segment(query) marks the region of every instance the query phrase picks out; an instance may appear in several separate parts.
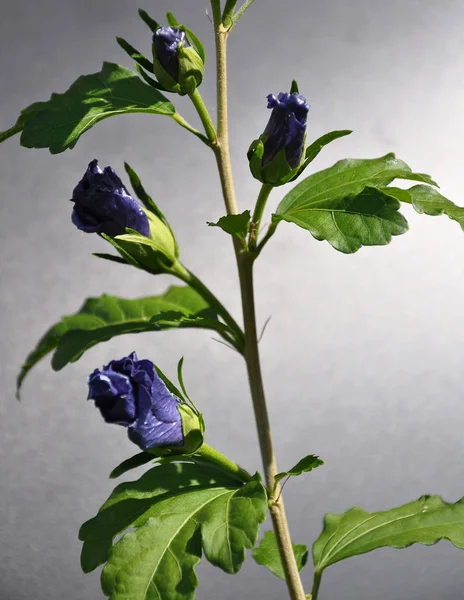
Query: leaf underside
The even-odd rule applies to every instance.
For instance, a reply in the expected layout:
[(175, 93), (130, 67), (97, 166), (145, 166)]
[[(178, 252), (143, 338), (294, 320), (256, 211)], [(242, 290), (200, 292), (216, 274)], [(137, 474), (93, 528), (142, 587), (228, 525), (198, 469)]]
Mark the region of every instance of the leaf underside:
[(162, 295), (129, 300), (108, 295), (87, 299), (79, 311), (72, 315), (67, 316), (48, 330), (25, 360), (17, 379), (18, 394), (24, 379), (32, 367), (50, 352), (55, 351), (52, 360), (52, 368), (59, 370), (69, 363), (78, 360), (86, 350), (101, 342), (106, 341), (117, 335), (179, 328), (196, 327), (214, 329), (221, 333), (225, 327), (217, 318), (216, 314), (196, 291), (186, 286), (172, 286)]
[[(245, 551), (256, 543), (259, 525), (265, 519), (267, 510), (267, 497), (263, 485), (256, 479), (244, 485), (216, 466), (196, 463), (187, 459), (183, 462), (161, 464), (152, 468), (137, 481), (118, 485), (96, 516), (81, 527), (79, 537), (83, 542), (81, 564), (84, 572), (89, 572), (106, 562), (101, 579), (103, 592), (113, 600), (128, 600), (130, 591), (130, 600), (185, 600), (194, 598), (197, 580), (194, 568), (203, 553), (209, 562), (229, 573), (237, 573), (245, 558)], [(114, 544), (114, 539), (124, 533)]]
[[(285, 575), (282, 564), (274, 531), (266, 531), (259, 545), (253, 549), (252, 554), (255, 561), (259, 564), (266, 567), (268, 570), (281, 579), (285, 579)], [(293, 550), (299, 572), (303, 569), (307, 562), (309, 550), (305, 545), (298, 545), (292, 544)]]
[(414, 544), (433, 545), (442, 540), (448, 540), (458, 548), (464, 548), (464, 498), (453, 504), (447, 504), (438, 496), (424, 496), (415, 501), (386, 511), (371, 513), (357, 507), (343, 514), (326, 514), (322, 533), (313, 546), (313, 559), (316, 570), (320, 572), (328, 566), (347, 558), (366, 553), (381, 547), (406, 548)]

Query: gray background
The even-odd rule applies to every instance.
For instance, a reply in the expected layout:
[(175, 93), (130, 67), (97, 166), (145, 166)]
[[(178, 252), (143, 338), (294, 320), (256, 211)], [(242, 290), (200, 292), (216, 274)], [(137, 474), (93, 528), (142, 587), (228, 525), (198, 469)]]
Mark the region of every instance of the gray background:
[[(107, 473), (134, 450), (121, 429), (105, 425), (86, 397), (85, 377), (95, 367), (135, 349), (173, 375), (178, 358), (185, 355), (185, 377), (191, 394), (205, 413), (209, 442), (250, 469), (260, 468), (260, 460), (243, 364), (238, 356), (212, 341), (208, 332), (178, 332), (118, 338), (92, 349), (77, 363), (56, 374), (45, 360), (26, 381), (21, 405), (14, 400), (14, 381), (19, 365), (44, 330), (61, 315), (75, 311), (85, 297), (106, 292), (131, 297), (161, 292), (172, 281), (94, 259), (90, 252), (107, 250), (104, 242), (72, 227), (70, 193), (93, 157), (123, 173), (123, 159), (132, 164), (176, 228), (184, 261), (239, 313), (236, 272), (230, 242), (221, 231), (204, 226), (223, 214), (218, 179), (208, 149), (169, 119), (137, 115), (106, 120), (84, 136), (74, 151), (53, 156), (20, 148), (16, 137), (0, 148), (1, 331), (0, 506), (0, 600), (93, 600), (100, 597), (98, 572), (84, 577), (79, 568), (78, 525), (93, 515), (112, 489)], [(405, 208), (412, 230), (387, 247), (365, 248), (351, 256), (342, 255), (295, 226), (283, 224), (257, 266), (257, 298), (260, 324), (272, 314), (261, 348), (279, 466), (287, 468), (308, 452), (323, 456), (327, 466), (286, 486), (286, 500), (295, 542), (310, 545), (320, 532), (323, 513), (343, 511), (356, 504), (375, 511), (409, 501), (424, 493), (437, 493), (454, 502), (464, 494), (462, 464), (464, 411), (462, 406), (464, 237), (457, 224), (446, 219), (420, 216)], [(248, 174), (246, 149), (267, 123), (266, 94), (286, 89), (294, 76), (310, 103), (309, 140), (336, 128), (353, 128), (356, 133), (326, 148), (313, 167), (322, 169), (342, 157), (375, 157), (393, 150), (416, 170), (432, 173), (445, 195), (462, 204), (461, 191), (464, 89), (462, 37), (464, 9), (463, 0), (257, 0), (230, 40), (230, 81), (232, 152), (240, 207), (251, 207), (259, 186)], [(131, 65), (113, 39), (117, 33), (149, 53), (149, 32), (136, 15), (137, 3), (127, 0), (17, 0), (2, 3), (0, 29), (1, 129), (12, 125), (20, 108), (67, 88), (78, 75), (98, 70), (103, 59)], [(458, 599), (463, 597), (463, 554), (444, 541), (433, 548), (415, 547), (403, 551), (383, 550), (333, 566), (325, 574), (320, 600)], [(237, 578), (201, 564), (198, 598), (208, 600), (256, 597), (277, 600), (285, 597), (284, 585), (249, 559)], [(205, 0), (162, 0), (143, 4), (159, 19), (170, 8), (204, 40), (213, 67), (212, 29), (205, 15)], [(215, 107), (214, 78), (211, 70), (201, 90), (212, 111)], [(196, 120), (187, 102), (180, 99), (175, 104), (186, 117)], [(284, 190), (274, 192), (269, 208), (273, 209)], [(309, 592), (311, 569), (303, 574)]]

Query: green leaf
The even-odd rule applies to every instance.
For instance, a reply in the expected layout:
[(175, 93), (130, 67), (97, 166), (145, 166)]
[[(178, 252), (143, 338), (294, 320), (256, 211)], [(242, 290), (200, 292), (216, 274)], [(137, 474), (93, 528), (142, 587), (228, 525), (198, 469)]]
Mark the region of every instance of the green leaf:
[(442, 540), (448, 540), (458, 548), (464, 548), (464, 498), (453, 504), (447, 504), (438, 495), (433, 496), (424, 496), (413, 502), (386, 511), (371, 513), (356, 507), (343, 514), (329, 514), (325, 515), (323, 532), (313, 545), (313, 558), (316, 571), (320, 572), (330, 565), (352, 556), (363, 554), (382, 547), (405, 548), (417, 543), (425, 545), (433, 545)]
[(156, 89), (146, 84), (131, 70), (116, 64), (105, 62), (100, 72), (79, 77), (65, 93), (52, 95), (49, 101), (36, 103), (27, 108), (14, 127), (2, 135), (13, 135), (23, 129), (21, 137), (21, 145), (30, 148), (48, 148), (52, 154), (59, 153), (69, 148), (73, 148), (82, 134), (98, 122), (114, 115), (134, 113), (145, 113), (171, 116), (176, 113), (174, 106)]
[[(194, 599), (197, 582), (194, 567), (200, 560), (202, 551), (209, 562), (229, 573), (238, 572), (245, 558), (245, 551), (255, 544), (260, 523), (267, 517), (267, 498), (264, 486), (256, 479), (244, 485), (217, 467), (204, 463), (196, 464), (194, 458), (181, 457), (182, 462), (165, 462), (152, 468), (137, 481), (122, 484), (118, 486), (96, 516), (81, 527), (79, 537), (83, 542), (81, 564), (84, 572), (89, 572), (106, 562), (101, 579), (104, 593), (113, 600), (127, 600), (127, 589), (132, 600), (177, 600)], [(113, 545), (115, 537), (125, 532), (123, 536)]]
[(98, 258), (99, 258), (120, 264), (124, 264), (125, 265), (130, 264), (126, 259), (120, 256), (110, 254), (106, 253), (93, 253), (92, 255)]
[[(388, 185), (395, 179), (413, 180), (432, 185), (436, 185), (427, 174), (413, 173), (408, 165), (397, 158), (392, 153), (376, 159), (345, 159), (336, 163), (330, 168), (316, 172), (299, 183), (286, 195), (280, 203), (277, 210), (277, 215), (283, 215), (305, 207), (316, 206), (329, 200), (336, 200), (349, 196), (356, 196), (366, 187), (384, 187)], [(313, 144), (318, 144), (318, 140)]]
[(157, 216), (165, 223), (167, 224), (167, 221), (164, 215), (157, 205), (145, 190), (138, 175), (126, 161), (124, 165), (127, 174), (128, 174), (131, 185), (136, 195), (146, 208), (151, 211)]
[(291, 84), (290, 93), (291, 94), (295, 93), (299, 93), (299, 87), (297, 81), (294, 79), (293, 79)]
[[(253, 549), (252, 554), (255, 561), (260, 565), (264, 566), (275, 575), (284, 580), (285, 576), (279, 552), (275, 534), (273, 531), (266, 531), (259, 545)], [(298, 545), (292, 544), (294, 554), (299, 572), (303, 569), (307, 562), (309, 550), (305, 545)]]
[(298, 476), (303, 473), (309, 472), (318, 467), (323, 465), (324, 463), (320, 458), (314, 455), (308, 455), (300, 460), (297, 464), (288, 471), (279, 473), (275, 477), (276, 483), (282, 480), (283, 478), (293, 476)]
[(124, 461), (117, 466), (113, 470), (110, 474), (110, 479), (114, 479), (119, 477), (129, 471), (144, 465), (155, 460), (156, 456), (153, 454), (145, 452), (141, 452)]
[(276, 222), (282, 219), (296, 224), (310, 231), (317, 240), (326, 240), (336, 249), (344, 253), (353, 253), (363, 246), (382, 245), (388, 244), (393, 236), (405, 233), (408, 229), (407, 220), (399, 213), (400, 203), (395, 199), (376, 188), (366, 187), (361, 193), (340, 198), (321, 200), (289, 208), (287, 212), (283, 212), (273, 217)]
[(451, 201), (443, 196), (435, 189), (429, 186), (423, 185), (418, 185), (406, 190), (404, 189), (390, 187), (382, 189), (383, 192), (392, 196), (403, 202), (411, 204), (418, 213), (433, 216), (445, 214), (451, 219), (457, 222), (464, 230), (464, 208), (456, 205)]
[[(226, 326), (218, 321), (215, 313), (197, 292), (186, 286), (172, 286), (162, 295), (130, 300), (108, 295), (87, 299), (79, 311), (75, 314), (63, 317), (61, 321), (48, 330), (31, 353), (27, 356), (17, 380), (18, 393), (24, 379), (30, 369), (49, 353), (55, 349), (51, 364), (55, 370), (59, 370), (69, 363), (77, 360), (87, 350), (98, 343), (126, 333), (140, 333), (146, 331), (157, 331), (173, 328), (196, 327), (212, 328), (222, 333), (228, 330)], [(166, 320), (162, 315), (169, 315)]]
[(220, 227), (224, 231), (244, 241), (247, 235), (248, 235), (251, 217), (249, 209), (240, 214), (229, 215), (221, 217), (217, 223), (208, 222), (206, 223), (210, 226)]

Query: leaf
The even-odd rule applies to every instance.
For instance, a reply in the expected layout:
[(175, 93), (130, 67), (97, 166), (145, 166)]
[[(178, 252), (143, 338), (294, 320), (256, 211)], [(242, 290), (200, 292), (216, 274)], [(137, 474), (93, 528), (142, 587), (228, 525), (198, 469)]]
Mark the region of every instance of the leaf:
[(318, 467), (323, 465), (324, 463), (320, 458), (314, 455), (308, 455), (300, 460), (297, 464), (288, 471), (279, 473), (275, 477), (276, 483), (282, 480), (283, 478), (293, 476), (298, 476), (303, 473), (309, 472)]
[(403, 202), (410, 203), (418, 213), (433, 216), (445, 214), (451, 219), (457, 222), (464, 230), (464, 208), (458, 206), (443, 196), (435, 189), (429, 186), (423, 185), (418, 185), (406, 190), (398, 188), (385, 188), (381, 190)]
[(366, 187), (384, 187), (390, 184), (395, 178), (419, 181), (431, 185), (436, 185), (427, 174), (413, 173), (407, 164), (397, 158), (392, 153), (376, 159), (345, 159), (336, 163), (330, 168), (316, 172), (299, 183), (286, 195), (280, 203), (277, 210), (277, 215), (283, 215), (303, 207), (315, 206), (328, 200), (337, 200), (347, 196), (358, 195)]
[(152, 33), (155, 33), (157, 29), (158, 29), (160, 25), (153, 19), (148, 14), (145, 10), (141, 9), (138, 10), (139, 15), (141, 18), (148, 26), (151, 29)]
[(110, 254), (106, 253), (93, 253), (92, 255), (98, 258), (99, 258), (120, 264), (124, 264), (125, 265), (129, 264), (127, 260), (120, 256)]
[[(266, 531), (259, 545), (253, 549), (252, 554), (255, 561), (260, 565), (264, 566), (275, 575), (284, 580), (285, 576), (279, 552), (275, 534), (273, 531)], [(309, 550), (305, 545), (296, 545), (292, 543), (294, 553), (299, 572), (303, 569), (307, 562)]]
[(117, 466), (113, 470), (110, 474), (110, 479), (114, 479), (119, 477), (129, 471), (144, 465), (155, 460), (156, 456), (153, 454), (145, 452), (141, 452), (124, 461)]
[(382, 547), (405, 548), (417, 543), (425, 545), (433, 545), (444, 539), (449, 541), (458, 548), (464, 548), (464, 498), (453, 504), (447, 504), (438, 495), (433, 496), (424, 496), (413, 502), (382, 512), (369, 513), (360, 508), (356, 507), (343, 514), (329, 514), (325, 515), (323, 532), (313, 545), (313, 558), (316, 571), (320, 572), (330, 565), (352, 556), (363, 554)]
[(136, 195), (146, 208), (151, 211), (157, 216), (165, 223), (167, 224), (167, 221), (164, 215), (157, 205), (145, 190), (138, 175), (126, 161), (124, 165), (127, 174), (128, 174), (131, 185)]
[(73, 148), (82, 134), (98, 122), (114, 115), (134, 113), (145, 113), (171, 116), (176, 113), (174, 106), (156, 89), (146, 84), (131, 70), (116, 64), (105, 62), (101, 71), (79, 77), (65, 93), (52, 95), (49, 101), (36, 103), (25, 109), (23, 120), (19, 120), (14, 133), (18, 133), (22, 125), (21, 145), (30, 148), (48, 148), (52, 154), (59, 153), (69, 148)]
[(388, 244), (393, 236), (405, 233), (408, 229), (407, 221), (399, 212), (400, 202), (376, 188), (367, 187), (357, 195), (350, 195), (336, 199), (328, 199), (292, 207), (287, 211), (274, 216), (274, 222), (282, 219), (296, 224), (310, 231), (317, 240), (326, 240), (336, 249), (344, 253), (353, 253), (363, 246), (382, 245)]
[(248, 233), (251, 219), (250, 211), (247, 210), (240, 214), (229, 215), (221, 217), (217, 223), (208, 222), (206, 223), (210, 226), (220, 227), (224, 231), (244, 241)]
[[(267, 517), (267, 497), (263, 485), (256, 479), (244, 485), (215, 466), (182, 458), (183, 462), (168, 462), (157, 465), (144, 474), (138, 481), (120, 484), (94, 518), (83, 524), (78, 536), (83, 542), (81, 561), (83, 572), (89, 572), (106, 562), (101, 579), (103, 592), (113, 600), (127, 600), (128, 589), (132, 600), (178, 600), (193, 599), (197, 582), (194, 567), (200, 561), (202, 549), (208, 561), (229, 573), (238, 572), (245, 558), (245, 551), (255, 544), (260, 523)], [(114, 538), (125, 533), (113, 546)]]
[[(212, 328), (222, 334), (229, 329), (217, 319), (216, 314), (196, 291), (186, 286), (171, 286), (163, 295), (130, 300), (108, 295), (87, 299), (78, 312), (65, 317), (46, 332), (32, 352), (28, 355), (17, 379), (17, 388), (18, 394), (24, 378), (33, 366), (49, 353), (55, 349), (51, 364), (55, 370), (59, 370), (69, 363), (77, 360), (87, 350), (98, 343), (126, 333), (140, 333), (146, 331), (158, 331), (171, 328), (198, 327)], [(165, 313), (170, 318), (163, 320)]]

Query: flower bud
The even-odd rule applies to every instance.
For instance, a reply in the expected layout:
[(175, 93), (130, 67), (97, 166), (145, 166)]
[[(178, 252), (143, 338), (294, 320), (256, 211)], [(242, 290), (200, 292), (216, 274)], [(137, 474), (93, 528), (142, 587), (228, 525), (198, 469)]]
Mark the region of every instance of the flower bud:
[(103, 171), (99, 168), (97, 159), (94, 159), (89, 165), (79, 184), (74, 188), (71, 201), (75, 202), (72, 214), (72, 221), (78, 229), (88, 233), (103, 233), (111, 237), (125, 233), (126, 228), (134, 229), (144, 236), (150, 236), (150, 230), (148, 218), (141, 206), (128, 192), (120, 179), (112, 168), (108, 166)]
[(128, 357), (112, 361), (101, 370), (97, 369), (88, 377), (89, 394), (87, 399), (92, 399), (106, 422), (122, 425), (128, 429), (128, 438), (144, 451), (151, 451), (157, 449), (171, 450), (177, 453), (191, 453), (196, 451), (203, 442), (203, 426), (200, 418), (190, 407), (169, 391), (163, 380), (158, 376), (152, 362), (148, 360), (139, 360), (133, 351)]
[(188, 40), (186, 32), (182, 26), (178, 27), (162, 26), (157, 29), (153, 36), (153, 57), (154, 73), (160, 83), (169, 91), (178, 93), (182, 95), (193, 93), (203, 80), (204, 68), (204, 63), (200, 55)]
[(251, 171), (254, 177), (264, 183), (278, 186), (288, 182), (296, 175), (304, 159), (305, 140), (307, 115), (309, 110), (309, 106), (305, 98), (297, 92), (291, 93), (281, 93), (276, 97), (270, 93), (267, 97), (268, 101), (268, 108), (273, 110), (265, 130), (261, 136), (250, 145), (248, 156)]

